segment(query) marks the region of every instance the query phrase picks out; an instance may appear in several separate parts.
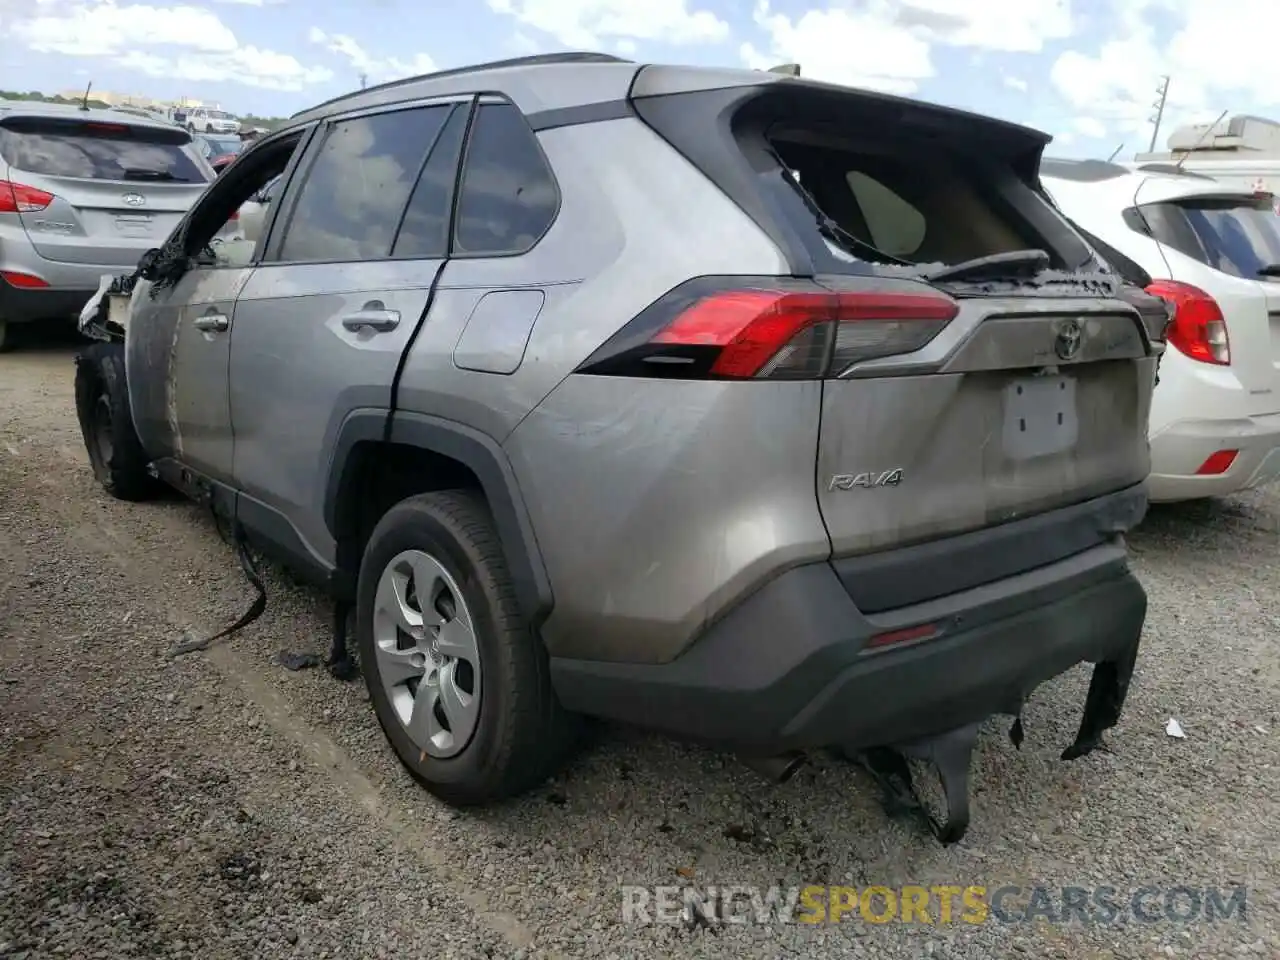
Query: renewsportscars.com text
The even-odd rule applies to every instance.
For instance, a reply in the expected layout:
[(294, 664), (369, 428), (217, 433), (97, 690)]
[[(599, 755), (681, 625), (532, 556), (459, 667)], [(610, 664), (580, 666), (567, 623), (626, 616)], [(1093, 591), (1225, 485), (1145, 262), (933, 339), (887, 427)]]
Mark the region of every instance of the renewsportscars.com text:
[(765, 887), (729, 884), (712, 886), (623, 886), (622, 891), (622, 921), (637, 924), (686, 924), (690, 923), (769, 924), (780, 923), (825, 924), (858, 921), (866, 923), (967, 924), (1049, 922), (1063, 924), (1103, 925), (1124, 922), (1189, 924), (1247, 920), (1247, 890), (1242, 885), (1224, 888), (1181, 885), (1122, 888), (1110, 886), (911, 886), (823, 886)]

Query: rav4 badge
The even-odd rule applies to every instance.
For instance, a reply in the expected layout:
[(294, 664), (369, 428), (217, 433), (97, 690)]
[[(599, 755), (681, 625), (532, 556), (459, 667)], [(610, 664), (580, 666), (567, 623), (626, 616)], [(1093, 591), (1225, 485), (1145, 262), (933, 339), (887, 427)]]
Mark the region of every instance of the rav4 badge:
[(841, 474), (833, 475), (828, 486), (828, 491), (843, 490), (849, 490), (859, 488), (895, 487), (903, 481), (903, 468), (894, 468), (888, 471), (878, 472), (865, 472), (854, 474)]

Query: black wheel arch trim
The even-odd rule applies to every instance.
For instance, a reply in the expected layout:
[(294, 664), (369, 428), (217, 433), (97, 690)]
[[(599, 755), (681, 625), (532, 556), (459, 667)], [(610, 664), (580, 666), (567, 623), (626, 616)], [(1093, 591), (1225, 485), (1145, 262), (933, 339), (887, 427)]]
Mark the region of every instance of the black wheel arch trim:
[(534, 630), (545, 621), (555, 603), (551, 586), (514, 470), (501, 446), (489, 436), (457, 422), (398, 410), (391, 418), (390, 433), (386, 433), (388, 410), (368, 408), (350, 412), (338, 428), (326, 483), (324, 506), (324, 522), (336, 540), (339, 535), (339, 503), (354, 448), (358, 443), (389, 441), (451, 458), (469, 468), (478, 479), (492, 514), (522, 609)]

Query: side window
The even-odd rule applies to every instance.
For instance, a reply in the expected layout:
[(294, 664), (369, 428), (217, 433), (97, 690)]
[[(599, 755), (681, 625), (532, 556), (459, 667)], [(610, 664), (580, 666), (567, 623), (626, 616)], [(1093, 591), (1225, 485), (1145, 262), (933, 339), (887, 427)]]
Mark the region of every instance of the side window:
[(265, 191), (280, 184), (283, 174), (305, 135), (300, 131), (294, 136), (255, 148), (238, 170), (229, 172), (213, 184), (198, 201), (189, 218), (185, 249), (198, 265), (210, 268), (234, 268), (247, 266), (255, 259), (269, 207), (261, 198)]
[(453, 105), (441, 105), (378, 114), (332, 123), (302, 185), (282, 242), (279, 261), (341, 261), (385, 258), (389, 256), (397, 228), (427, 152), (438, 137)]
[(486, 104), (479, 107), (468, 147), (458, 206), (454, 251), (457, 255), (498, 256), (523, 253), (532, 247), (550, 226), (558, 207), (557, 186), (534, 134), (517, 108), (509, 104)]
[(435, 144), (410, 197), (392, 252), (392, 256), (419, 259), (442, 258), (448, 255), (448, 236), (453, 194), (469, 111), (468, 107), (461, 105), (452, 113)]
[(871, 236), (871, 242), (879, 249), (894, 256), (905, 257), (916, 252), (924, 241), (926, 226), (925, 218), (917, 209), (881, 183), (864, 173), (855, 170), (848, 173), (846, 179), (861, 209)]

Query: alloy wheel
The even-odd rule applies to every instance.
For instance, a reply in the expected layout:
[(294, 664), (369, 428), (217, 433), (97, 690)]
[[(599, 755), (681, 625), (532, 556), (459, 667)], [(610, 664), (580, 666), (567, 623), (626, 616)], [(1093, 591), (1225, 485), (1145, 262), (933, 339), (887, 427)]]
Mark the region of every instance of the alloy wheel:
[(426, 756), (442, 759), (454, 756), (466, 748), (478, 725), (481, 690), (481, 667), (473, 619), (456, 581), (437, 559), (420, 550), (407, 550), (394, 557), (380, 575), (375, 598), (373, 632), (375, 663), (373, 667), (394, 712), (411, 740)]

